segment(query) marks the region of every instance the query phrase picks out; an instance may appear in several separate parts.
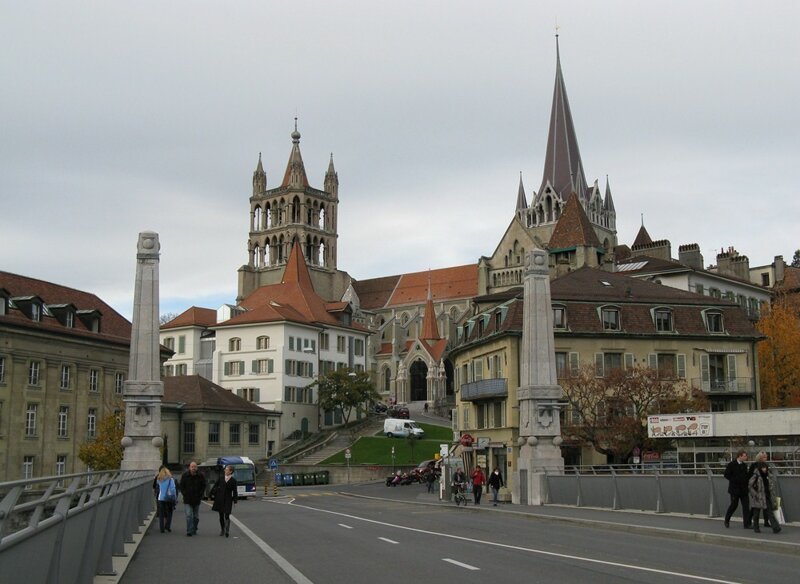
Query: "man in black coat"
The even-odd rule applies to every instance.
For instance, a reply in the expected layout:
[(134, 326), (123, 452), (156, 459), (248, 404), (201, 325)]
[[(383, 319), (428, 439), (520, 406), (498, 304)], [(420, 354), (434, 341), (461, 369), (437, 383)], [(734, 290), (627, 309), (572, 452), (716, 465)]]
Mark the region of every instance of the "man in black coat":
[(180, 490), (183, 496), (183, 500), (186, 519), (187, 531), (187, 536), (196, 535), (199, 522), (199, 510), (200, 504), (205, 493), (206, 481), (204, 475), (198, 472), (198, 467), (196, 462), (192, 461), (189, 466), (188, 472), (183, 474), (180, 481)]
[(748, 482), (750, 474), (746, 463), (747, 459), (747, 454), (745, 450), (739, 450), (735, 459), (727, 464), (724, 475), (729, 482), (728, 492), (730, 496), (731, 501), (726, 513), (724, 522), (725, 528), (729, 527), (731, 517), (736, 510), (740, 501), (741, 501), (744, 524), (744, 528), (751, 528), (748, 489)]

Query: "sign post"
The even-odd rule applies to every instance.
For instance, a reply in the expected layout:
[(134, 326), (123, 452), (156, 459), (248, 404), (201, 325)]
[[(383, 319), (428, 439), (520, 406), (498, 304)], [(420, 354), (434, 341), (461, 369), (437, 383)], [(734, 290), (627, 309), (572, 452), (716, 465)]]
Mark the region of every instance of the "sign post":
[(347, 482), (349, 485), (351, 480), (350, 477), (350, 467), (351, 451), (348, 447), (345, 451), (345, 456), (347, 463)]

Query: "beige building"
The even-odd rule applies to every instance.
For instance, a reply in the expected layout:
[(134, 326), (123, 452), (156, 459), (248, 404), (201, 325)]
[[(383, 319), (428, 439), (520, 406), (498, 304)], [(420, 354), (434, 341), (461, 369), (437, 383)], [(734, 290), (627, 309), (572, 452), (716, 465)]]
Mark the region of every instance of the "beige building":
[[(559, 378), (563, 379), (587, 364), (595, 366), (596, 375), (605, 376), (609, 370), (641, 366), (656, 369), (663, 378), (683, 383), (707, 393), (713, 411), (739, 411), (759, 408), (759, 393), (756, 344), (761, 337), (746, 314), (733, 302), (699, 295), (592, 268), (583, 268), (551, 281), (556, 365)], [(506, 477), (516, 468), (518, 415), (516, 392), (518, 386), (522, 327), (522, 288), (475, 299), (475, 313), (459, 328), (458, 339), (451, 353), (456, 373), (456, 395), (455, 426), (459, 432), (472, 434), (478, 447), (472, 457), (482, 457), (488, 467), (506, 466)], [(580, 452), (566, 452), (568, 463), (595, 462), (597, 457), (592, 448), (585, 448)]]
[(164, 460), (169, 464), (180, 464), (184, 467), (193, 460), (200, 462), (223, 456), (246, 456), (255, 461), (265, 462), (277, 448), (280, 413), (264, 409), (198, 375), (164, 377), (164, 393), (161, 426), (165, 444)]
[(100, 420), (122, 409), (123, 384), (128, 373), (131, 324), (94, 294), (7, 272), (0, 272), (0, 481), (85, 471), (87, 466), (78, 459), (79, 445), (95, 437)]

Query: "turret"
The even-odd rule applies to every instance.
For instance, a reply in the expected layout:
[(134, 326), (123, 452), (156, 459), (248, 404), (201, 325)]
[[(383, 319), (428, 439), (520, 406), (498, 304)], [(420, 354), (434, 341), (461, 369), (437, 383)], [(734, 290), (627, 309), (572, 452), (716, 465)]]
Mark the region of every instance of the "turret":
[(267, 180), (266, 174), (263, 168), (261, 156), (260, 152), (256, 170), (253, 172), (253, 196), (259, 196), (264, 194), (266, 190)]

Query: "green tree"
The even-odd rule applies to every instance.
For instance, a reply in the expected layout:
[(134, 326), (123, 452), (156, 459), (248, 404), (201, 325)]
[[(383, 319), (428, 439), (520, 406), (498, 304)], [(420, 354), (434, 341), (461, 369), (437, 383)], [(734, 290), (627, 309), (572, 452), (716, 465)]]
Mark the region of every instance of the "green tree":
[(635, 446), (650, 448), (656, 446), (648, 441), (646, 423), (647, 415), (672, 413), (708, 411), (709, 403), (702, 391), (692, 389), (683, 381), (663, 378), (663, 372), (645, 367), (610, 370), (605, 377), (597, 377), (594, 366), (585, 366), (574, 376), (560, 381), (570, 408), (562, 431), (566, 437), (575, 436), (579, 442), (590, 444), (597, 451), (619, 461), (624, 461)]
[(796, 250), (795, 250), (791, 264), (792, 267), (800, 267), (800, 249)]
[(96, 438), (92, 441), (88, 441), (80, 446), (78, 456), (82, 461), (94, 470), (112, 470), (120, 468), (123, 455), (123, 449), (121, 443), (124, 434), (125, 420), (124, 411), (108, 416), (99, 422)]
[(380, 399), (367, 373), (362, 371), (357, 372), (347, 368), (341, 368), (321, 376), (312, 384), (318, 388), (318, 401), (320, 409), (333, 411), (337, 409), (341, 410), (346, 425), (354, 409), (359, 409), (368, 403)]

